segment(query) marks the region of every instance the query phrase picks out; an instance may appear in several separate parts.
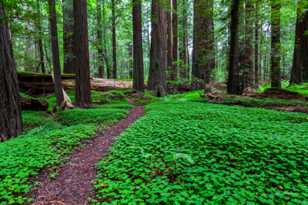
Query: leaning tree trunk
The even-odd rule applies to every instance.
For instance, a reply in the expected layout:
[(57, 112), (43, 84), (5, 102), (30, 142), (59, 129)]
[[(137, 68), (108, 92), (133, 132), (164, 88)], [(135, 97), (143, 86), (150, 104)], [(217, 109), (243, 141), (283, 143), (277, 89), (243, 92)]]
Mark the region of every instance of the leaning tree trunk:
[(1, 0), (0, 5), (0, 67), (0, 123), (0, 138), (9, 138), (17, 135), (22, 132), (22, 125), (21, 112), (19, 91), (16, 72), (16, 66), (11, 47), (10, 40), (10, 36), (7, 22), (6, 22), (3, 2)]
[(143, 57), (142, 36), (142, 16), (141, 9), (142, 11), (141, 1), (143, 0), (133, 0), (133, 7), (132, 11), (133, 19), (133, 87), (135, 90), (142, 91), (144, 90), (144, 68)]
[(59, 55), (58, 38), (57, 25), (56, 4), (56, 0), (48, 0), (49, 10), (50, 37), (51, 41), (52, 55), (53, 69), (54, 81), (56, 97), (57, 101), (57, 105), (60, 107), (64, 106), (63, 104), (64, 100), (62, 84), (61, 79), (61, 68)]
[(151, 18), (152, 26), (151, 39), (150, 62), (149, 78), (148, 85), (148, 89), (154, 91), (156, 96), (161, 97), (166, 94), (166, 79), (167, 57), (167, 18), (168, 12), (166, 6), (170, 0), (161, 0), (163, 1), (152, 0), (152, 14)]
[(63, 43), (64, 63), (64, 73), (75, 73), (74, 64), (73, 47), (74, 35), (73, 37), (74, 27), (74, 17), (73, 4), (73, 0), (62, 0), (63, 2)]
[(88, 32), (87, 11), (87, 0), (74, 0), (74, 50), (73, 48), (74, 54), (74, 63), (76, 71), (76, 105), (82, 108), (89, 107), (91, 103), (90, 73), (89, 64)]
[(280, 0), (273, 0), (275, 1), (271, 1), (271, 29), (272, 27), (271, 34), (271, 87), (276, 88), (281, 88), (281, 70), (280, 66), (281, 54), (280, 30), (280, 14), (281, 4)]
[(193, 31), (194, 38), (194, 52), (192, 73), (194, 77), (205, 80), (205, 83), (210, 83), (212, 71), (215, 66), (215, 57), (214, 38), (214, 34), (213, 11), (213, 0), (194, 0), (194, 33)]
[(113, 76), (112, 76), (115, 80), (117, 77), (117, 41), (116, 24), (116, 4), (115, 0), (113, 0), (111, 1), (112, 11), (112, 63), (113, 61), (112, 72)]
[(241, 94), (241, 88), (239, 68), (239, 16), (240, 4), (240, 0), (232, 0), (231, 11), (230, 35), (229, 50), (230, 48), (229, 54), (228, 71), (228, 75), (227, 90), (229, 94)]
[(104, 76), (104, 57), (102, 39), (102, 27), (101, 20), (102, 22), (101, 9), (101, 0), (96, 0), (96, 10), (97, 32), (96, 40), (97, 54), (98, 73), (98, 77), (103, 78)]

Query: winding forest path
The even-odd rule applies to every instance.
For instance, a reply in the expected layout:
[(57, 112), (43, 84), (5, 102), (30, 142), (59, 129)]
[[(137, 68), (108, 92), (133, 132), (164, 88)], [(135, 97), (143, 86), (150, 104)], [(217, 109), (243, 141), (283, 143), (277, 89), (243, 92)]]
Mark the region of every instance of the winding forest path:
[(87, 199), (93, 194), (92, 183), (96, 175), (96, 163), (105, 155), (117, 136), (118, 136), (135, 121), (144, 114), (144, 110), (143, 106), (137, 106), (131, 110), (127, 118), (122, 120), (108, 129), (101, 135), (99, 135), (92, 140), (84, 147), (75, 151), (66, 163), (59, 170), (59, 175), (53, 180), (49, 179), (48, 174), (43, 174), (46, 176), (41, 176), (40, 185), (38, 189), (33, 192), (34, 205), (88, 205)]

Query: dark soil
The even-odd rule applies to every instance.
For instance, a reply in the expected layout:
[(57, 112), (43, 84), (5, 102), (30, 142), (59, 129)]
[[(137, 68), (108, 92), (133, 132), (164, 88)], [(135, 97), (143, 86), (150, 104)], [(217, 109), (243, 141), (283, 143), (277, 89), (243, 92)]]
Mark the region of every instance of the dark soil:
[(267, 89), (264, 93), (258, 95), (257, 97), (272, 98), (289, 99), (304, 99), (306, 98), (298, 93), (282, 89), (269, 88), (271, 89)]
[(33, 191), (32, 197), (34, 201), (33, 205), (88, 205), (88, 200), (93, 194), (92, 183), (96, 175), (96, 164), (107, 152), (109, 148), (115, 140), (117, 136), (127, 128), (140, 117), (144, 114), (144, 109), (142, 106), (138, 106), (130, 111), (129, 116), (108, 129), (102, 134), (100, 134), (92, 140), (87, 143), (84, 147), (77, 150), (70, 157), (66, 164), (59, 168), (58, 175), (53, 181), (48, 176), (48, 171), (43, 172), (39, 178), (39, 188)]

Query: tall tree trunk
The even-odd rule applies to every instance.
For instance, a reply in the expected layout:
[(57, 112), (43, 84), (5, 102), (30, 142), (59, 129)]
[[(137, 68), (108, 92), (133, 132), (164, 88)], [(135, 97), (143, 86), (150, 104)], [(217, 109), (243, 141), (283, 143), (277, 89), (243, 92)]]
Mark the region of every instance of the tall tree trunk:
[(255, 85), (258, 86), (259, 84), (259, 75), (260, 69), (259, 52), (259, 46), (260, 40), (259, 33), (260, 27), (259, 12), (260, 8), (259, 3), (257, 0), (255, 3), (256, 7), (255, 14), (255, 72), (254, 70), (255, 78)]
[(64, 100), (62, 84), (61, 79), (61, 68), (59, 55), (58, 38), (57, 25), (56, 4), (55, 0), (48, 0), (49, 12), (49, 16), (50, 36), (51, 42), (52, 54), (53, 70), (54, 78), (55, 92), (58, 106), (61, 107)]
[(8, 25), (6, 21), (4, 8), (3, 1), (0, 1), (0, 64), (0, 120), (0, 137), (5, 138), (9, 138), (17, 135), (22, 132), (22, 126), (21, 111), (19, 91), (16, 72), (16, 66), (14, 58), (10, 41), (10, 37)]
[(97, 55), (98, 73), (98, 77), (103, 78), (104, 76), (104, 58), (102, 36), (102, 19), (101, 0), (96, 0), (96, 10), (97, 32), (96, 42), (97, 50)]
[(117, 44), (116, 23), (116, 4), (115, 0), (110, 1), (112, 2), (112, 52), (113, 66), (112, 70), (113, 76), (112, 76), (115, 80), (117, 77)]
[(239, 16), (240, 4), (240, 0), (232, 0), (231, 11), (230, 35), (229, 49), (230, 49), (229, 53), (228, 72), (228, 77), (227, 90), (229, 94), (241, 94), (240, 78), (239, 69)]
[(73, 0), (62, 0), (63, 2), (63, 42), (64, 62), (64, 73), (75, 73), (74, 64), (73, 47), (75, 46), (73, 45), (74, 39), (73, 33), (74, 31), (74, 17), (73, 4)]
[(74, 0), (74, 50), (73, 48), (74, 54), (74, 62), (76, 73), (76, 105), (82, 108), (90, 106), (91, 102), (91, 94), (90, 79), (89, 56), (88, 33), (87, 10), (87, 0)]
[(189, 78), (188, 77), (188, 36), (188, 14), (187, 10), (188, 10), (187, 0), (182, 0), (182, 18), (181, 16), (182, 22), (182, 26), (181, 38), (180, 57), (181, 63), (180, 74), (180, 78), (185, 79)]
[(43, 47), (42, 34), (41, 17), (41, 13), (40, 0), (38, 0), (36, 1), (37, 5), (37, 29), (38, 31), (37, 42), (39, 57), (39, 64), (38, 69), (39, 67), (42, 73), (43, 73), (47, 72), (46, 71), (44, 60), (44, 52)]
[(178, 16), (177, 12), (178, 12), (177, 8), (178, 8), (177, 4), (177, 0), (172, 0), (172, 34), (173, 38), (172, 47), (172, 61), (171, 80), (176, 80), (177, 78), (177, 72), (178, 54)]
[(253, 0), (245, 0), (245, 42), (244, 46), (243, 63), (243, 70), (244, 68), (243, 75), (243, 82), (242, 89), (246, 89), (245, 88), (254, 86), (254, 82), (255, 76), (254, 71), (254, 54), (255, 54), (253, 41), (254, 37), (254, 12), (255, 8), (254, 7)]
[(280, 0), (274, 0), (276, 1), (271, 1), (271, 48), (271, 87), (276, 88), (281, 88), (281, 70), (280, 66), (281, 56), (281, 52), (280, 31), (280, 14), (281, 4)]
[(107, 36), (106, 33), (106, 11), (105, 4), (106, 6), (105, 0), (103, 0), (102, 5), (102, 16), (103, 32), (103, 43), (104, 59), (106, 70), (107, 77), (109, 80), (111, 77), (112, 79), (110, 66), (107, 53), (107, 48), (106, 41), (107, 43), (106, 36)]
[(303, 80), (304, 82), (308, 82), (308, 49), (308, 7), (307, 3), (305, 8), (306, 8), (305, 12), (303, 16), (304, 28), (303, 43), (302, 50), (303, 62)]
[(172, 17), (172, 1), (174, 0), (168, 0), (165, 6), (166, 8), (165, 7), (167, 14), (167, 51), (167, 78), (168, 80), (172, 80), (172, 72), (173, 54), (173, 40)]
[[(308, 53), (308, 39), (307, 34), (305, 34), (308, 30), (308, 13), (307, 9), (305, 12), (305, 5), (302, 3), (305, 1), (299, 1), (298, 3), (297, 14), (296, 31), (295, 42), (294, 53), (293, 64), (291, 74), (291, 83), (302, 83), (304, 79), (304, 76), (308, 74), (305, 74), (305, 64), (305, 59), (307, 59)], [(308, 68), (306, 67), (306, 73), (307, 71), (308, 73)], [(306, 40), (306, 44), (305, 46), (305, 42)], [(307, 62), (306, 65), (307, 66), (308, 66)]]
[(168, 39), (167, 32), (167, 18), (168, 12), (166, 6), (171, 0), (163, 0), (159, 1), (155, 0), (152, 0), (152, 14), (151, 19), (152, 25), (151, 40), (150, 61), (150, 65), (148, 87), (149, 89), (154, 91), (156, 96), (160, 97), (166, 95), (166, 79), (167, 57), (167, 37)]
[(142, 35), (142, 16), (141, 12), (142, 8), (141, 4), (142, 0), (133, 0), (133, 7), (132, 11), (133, 19), (133, 87), (135, 90), (142, 91), (144, 90), (144, 67), (143, 56)]
[(193, 62), (193, 71), (192, 73), (194, 77), (205, 80), (205, 83), (210, 83), (212, 71), (215, 66), (214, 29), (213, 16), (213, 0), (194, 0), (194, 33), (193, 31), (194, 38), (194, 48), (193, 55), (194, 53)]

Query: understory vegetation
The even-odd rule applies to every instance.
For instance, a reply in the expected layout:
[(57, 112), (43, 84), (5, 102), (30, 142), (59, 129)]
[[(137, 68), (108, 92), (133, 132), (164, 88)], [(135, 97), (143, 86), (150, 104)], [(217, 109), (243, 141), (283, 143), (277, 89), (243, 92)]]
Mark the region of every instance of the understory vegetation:
[[(128, 110), (133, 107), (124, 98), (125, 94), (120, 91), (109, 91), (104, 93), (96, 92), (92, 92), (94, 104), (90, 109), (71, 109), (59, 112), (54, 116), (44, 112), (30, 111), (23, 111), (23, 118), (24, 124), (27, 129), (24, 133), (16, 138), (0, 143), (0, 205), (13, 204), (24, 204), (30, 200), (26, 195), (31, 189), (34, 180), (29, 179), (38, 175), (39, 171), (43, 168), (59, 165), (72, 150), (84, 140), (89, 139), (95, 135), (98, 128), (102, 129), (123, 118), (128, 114)], [(45, 97), (51, 106), (55, 104), (55, 96)]]
[(200, 91), (166, 98), (161, 102), (154, 103), (146, 107), (147, 114), (121, 135), (117, 142), (113, 146), (109, 155), (98, 164), (99, 170), (95, 186), (97, 194), (92, 204), (220, 204), (307, 204), (308, 194), (307, 148), (308, 140), (308, 118), (306, 114), (281, 112), (280, 111), (209, 104), (204, 102), (200, 102)]

